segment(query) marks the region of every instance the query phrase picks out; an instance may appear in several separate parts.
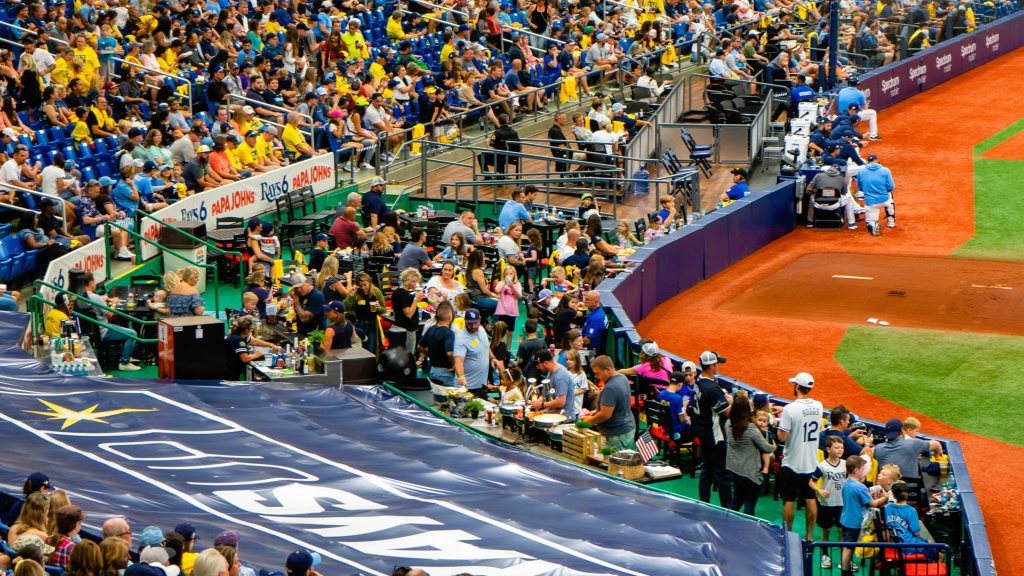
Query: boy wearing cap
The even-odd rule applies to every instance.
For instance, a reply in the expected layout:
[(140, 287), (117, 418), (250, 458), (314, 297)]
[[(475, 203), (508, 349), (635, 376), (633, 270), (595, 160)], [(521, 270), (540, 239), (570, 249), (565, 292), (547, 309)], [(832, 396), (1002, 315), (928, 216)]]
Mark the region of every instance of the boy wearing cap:
[(750, 190), (746, 181), (748, 175), (746, 170), (741, 168), (736, 168), (731, 171), (733, 184), (726, 192), (721, 195), (721, 201), (734, 201), (742, 198), (750, 194)]
[(53, 560), (54, 565), (66, 569), (73, 549), (76, 543), (74, 539), (81, 529), (81, 522), (88, 518), (77, 505), (67, 505), (58, 509), (56, 514), (57, 532), (60, 536), (60, 540), (55, 549)]
[[(689, 394), (685, 395), (684, 387), (692, 383), (692, 377), (688, 377), (684, 372), (676, 371), (669, 375), (669, 385), (658, 394), (658, 402), (669, 405), (669, 411), (672, 417), (672, 432), (671, 439), (676, 440), (681, 439), (690, 429), (690, 420), (686, 413), (693, 392), (691, 387)], [(691, 367), (696, 367), (690, 362), (686, 362)], [(690, 374), (696, 374), (691, 368)]]
[(814, 492), (810, 487), (809, 482), (818, 462), (818, 438), (822, 431), (823, 408), (820, 402), (809, 398), (814, 384), (813, 377), (807, 373), (800, 373), (788, 381), (794, 384), (795, 401), (789, 404), (783, 409), (778, 428), (778, 439), (786, 444), (781, 465), (779, 484), (784, 506), (783, 516), (788, 529), (792, 530), (794, 515), (794, 503), (799, 497), (805, 501), (806, 539), (811, 541), (817, 513), (817, 503)]
[(943, 447), (938, 441), (915, 438), (910, 438), (905, 435), (902, 421), (895, 417), (886, 423), (886, 442), (875, 447), (874, 456), (880, 470), (885, 464), (894, 464), (898, 466), (904, 481), (909, 483), (914, 488), (920, 488), (921, 480), (919, 464), (919, 456), (934, 451), (938, 457), (943, 455)]
[(287, 576), (322, 576), (312, 567), (319, 564), (321, 559), (319, 554), (305, 550), (299, 550), (290, 554), (286, 561), (286, 566)]
[(312, 271), (314, 270), (319, 271), (321, 268), (326, 257), (326, 251), (328, 250), (329, 236), (323, 233), (318, 233), (315, 239), (316, 243), (314, 249), (310, 252), (308, 260), (308, 268)]
[(717, 378), (719, 364), (727, 361), (713, 351), (704, 351), (700, 357), (702, 374), (695, 384), (695, 398), (692, 424), (695, 434), (700, 441), (702, 462), (699, 484), (699, 497), (702, 502), (710, 502), (712, 484), (717, 481), (721, 506), (727, 508), (732, 504), (731, 473), (726, 469), (727, 446), (725, 425), (731, 411), (732, 395), (724, 389)]

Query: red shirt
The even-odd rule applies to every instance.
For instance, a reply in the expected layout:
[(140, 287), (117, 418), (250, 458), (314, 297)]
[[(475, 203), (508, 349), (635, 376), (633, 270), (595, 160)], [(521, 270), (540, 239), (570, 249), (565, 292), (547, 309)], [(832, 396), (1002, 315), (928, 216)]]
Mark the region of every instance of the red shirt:
[(361, 229), (359, 225), (342, 217), (338, 217), (335, 221), (330, 229), (330, 233), (335, 237), (337, 249), (344, 249), (353, 245), (355, 235)]

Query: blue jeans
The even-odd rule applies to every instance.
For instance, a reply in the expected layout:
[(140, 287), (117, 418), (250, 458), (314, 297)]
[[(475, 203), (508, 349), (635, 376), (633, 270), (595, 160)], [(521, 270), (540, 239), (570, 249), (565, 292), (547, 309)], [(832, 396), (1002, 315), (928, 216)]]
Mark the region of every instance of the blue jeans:
[[(106, 341), (123, 341), (124, 343), (120, 360), (120, 364), (128, 364), (131, 360), (135, 345), (135, 340), (116, 331), (112, 330), (108, 330), (106, 335), (102, 339)], [(127, 328), (120, 328), (120, 330), (131, 334), (137, 337), (137, 331)]]
[(699, 499), (703, 502), (710, 504), (712, 484), (716, 482), (722, 508), (728, 508), (732, 502), (731, 479), (731, 474), (726, 468), (727, 442), (714, 443), (714, 437), (700, 437), (702, 463), (698, 487), (699, 493)]
[(5, 294), (6, 295), (0, 296), (0, 311), (18, 312), (18, 307), (17, 303), (13, 297)]
[(736, 474), (732, 474), (732, 487), (733, 491), (730, 509), (734, 511), (738, 511), (742, 508), (744, 513), (754, 517), (756, 505), (762, 489), (762, 484), (758, 484), (746, 477)]
[(496, 308), (498, 303), (497, 299), (491, 298), (481, 298), (473, 301), (473, 305), (479, 310), (489, 310), (493, 312)]
[(449, 371), (448, 369), (435, 367), (431, 367), (429, 373), (430, 379), (435, 381), (444, 386), (453, 387), (457, 386), (455, 371)]

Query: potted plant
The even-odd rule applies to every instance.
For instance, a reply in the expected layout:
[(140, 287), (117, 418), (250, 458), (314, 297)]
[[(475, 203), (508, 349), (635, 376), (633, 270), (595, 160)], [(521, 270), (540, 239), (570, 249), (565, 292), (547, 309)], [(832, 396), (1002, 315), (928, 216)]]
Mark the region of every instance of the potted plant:
[(484, 410), (483, 403), (477, 399), (473, 399), (466, 403), (463, 411), (470, 413), (472, 419), (477, 419), (480, 411)]
[(311, 344), (313, 349), (314, 354), (318, 354), (321, 350), (321, 344), (323, 343), (325, 336), (325, 331), (317, 329), (309, 333), (307, 337)]

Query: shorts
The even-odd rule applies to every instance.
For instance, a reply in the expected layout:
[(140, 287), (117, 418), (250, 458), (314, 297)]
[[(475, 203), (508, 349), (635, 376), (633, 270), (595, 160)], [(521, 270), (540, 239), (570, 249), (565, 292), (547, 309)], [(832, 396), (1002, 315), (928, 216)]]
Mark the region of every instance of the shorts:
[(840, 524), (839, 526), (841, 529), (843, 538), (843, 542), (850, 543), (854, 543), (858, 542), (860, 532), (860, 528), (852, 529), (847, 527)]
[(794, 502), (798, 499), (805, 500), (810, 500), (815, 499), (815, 494), (813, 489), (808, 485), (812, 474), (799, 474), (787, 467), (783, 466), (780, 470), (779, 486), (782, 500), (785, 502)]
[(843, 507), (841, 506), (829, 506), (819, 505), (817, 515), (816, 525), (821, 528), (825, 529), (829, 529), (835, 526), (839, 526), (839, 521)]
[(505, 323), (509, 332), (514, 332), (516, 325), (517, 316), (503, 315), (495, 315), (493, 318), (493, 322), (501, 321)]
[(526, 269), (526, 273), (527, 279), (531, 280), (535, 280), (535, 281), (539, 279), (540, 270), (540, 266), (528, 266)]

